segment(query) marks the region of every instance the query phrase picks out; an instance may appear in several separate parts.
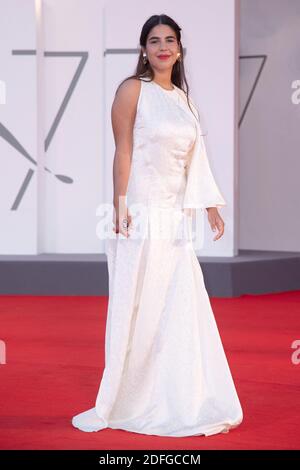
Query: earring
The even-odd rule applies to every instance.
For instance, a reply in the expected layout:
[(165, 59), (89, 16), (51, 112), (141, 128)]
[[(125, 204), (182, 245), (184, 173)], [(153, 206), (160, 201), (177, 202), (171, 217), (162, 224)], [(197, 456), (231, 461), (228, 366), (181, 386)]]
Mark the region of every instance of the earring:
[(147, 57), (146, 53), (143, 53), (143, 63), (146, 64), (147, 62)]
[(181, 59), (181, 55), (179, 51), (177, 54), (177, 59), (180, 63)]

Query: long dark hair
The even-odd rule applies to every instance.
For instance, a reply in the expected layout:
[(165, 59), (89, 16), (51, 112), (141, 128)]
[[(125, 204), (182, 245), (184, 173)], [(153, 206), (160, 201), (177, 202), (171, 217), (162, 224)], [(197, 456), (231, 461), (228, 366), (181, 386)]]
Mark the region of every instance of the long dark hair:
[[(184, 51), (181, 42), (181, 29), (177, 23), (172, 18), (164, 14), (159, 15), (152, 15), (144, 24), (140, 36), (140, 46), (146, 47), (147, 38), (152, 28), (160, 24), (168, 25), (175, 33), (180, 49), (180, 59), (175, 62), (172, 69), (171, 78), (172, 83), (174, 84), (184, 92), (186, 96), (188, 104), (192, 112), (193, 111), (190, 105), (189, 96), (189, 86), (186, 77), (184, 67)], [(117, 92), (122, 83), (131, 78), (139, 79), (142, 77), (149, 79), (152, 81), (154, 77), (154, 72), (149, 62), (144, 63), (142, 50), (141, 49), (138, 59), (138, 61), (134, 75), (132, 75), (124, 79), (119, 85), (116, 91)]]

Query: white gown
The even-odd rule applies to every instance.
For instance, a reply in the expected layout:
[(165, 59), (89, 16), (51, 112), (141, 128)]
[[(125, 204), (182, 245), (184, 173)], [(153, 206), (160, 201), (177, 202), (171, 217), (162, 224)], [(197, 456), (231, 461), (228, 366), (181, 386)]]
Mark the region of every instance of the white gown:
[[(151, 435), (170, 436), (211, 435), (229, 430), (242, 423), (243, 413), (228, 364), (205, 286), (202, 272), (191, 239), (191, 218), (186, 208), (222, 207), (226, 204), (217, 186), (209, 166), (197, 111), (193, 104), (197, 117), (193, 115), (186, 102), (184, 93), (177, 87), (169, 91), (154, 82), (142, 80), (134, 128), (134, 139), (131, 169), (127, 191), (127, 204), (130, 212), (136, 202), (143, 205), (143, 222), (139, 225), (132, 216), (132, 234), (128, 239), (122, 235), (107, 240), (106, 248), (109, 276), (109, 298), (105, 338), (105, 367), (94, 407), (73, 417), (72, 426), (87, 432), (110, 428)], [(139, 236), (132, 235), (139, 230)]]

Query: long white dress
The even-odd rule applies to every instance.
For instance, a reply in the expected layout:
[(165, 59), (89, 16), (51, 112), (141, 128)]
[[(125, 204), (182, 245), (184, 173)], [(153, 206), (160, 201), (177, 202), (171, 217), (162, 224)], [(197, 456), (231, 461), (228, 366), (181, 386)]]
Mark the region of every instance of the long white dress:
[(132, 218), (131, 234), (128, 239), (121, 234), (107, 240), (106, 248), (109, 276), (109, 295), (105, 339), (105, 367), (94, 407), (73, 417), (71, 424), (82, 431), (91, 432), (106, 428), (121, 429), (142, 434), (168, 436), (211, 435), (229, 430), (242, 423), (243, 413), (222, 344), (191, 237), (191, 217), (188, 208), (223, 207), (226, 203), (217, 186), (209, 166), (198, 114), (193, 103), (196, 118), (187, 105), (184, 92), (177, 87), (167, 90), (154, 82), (142, 80), (134, 128), (134, 139), (131, 168), (127, 191), (127, 203), (129, 211), (142, 204), (142, 219)]

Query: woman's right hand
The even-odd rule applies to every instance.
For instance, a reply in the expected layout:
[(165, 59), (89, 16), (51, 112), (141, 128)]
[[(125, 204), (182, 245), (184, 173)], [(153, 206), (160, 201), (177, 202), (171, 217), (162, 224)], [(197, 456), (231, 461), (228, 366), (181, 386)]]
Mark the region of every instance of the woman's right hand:
[(122, 233), (125, 237), (129, 238), (129, 230), (131, 227), (131, 216), (127, 207), (125, 204), (114, 206), (114, 221), (113, 219), (114, 226), (113, 231), (116, 233)]

